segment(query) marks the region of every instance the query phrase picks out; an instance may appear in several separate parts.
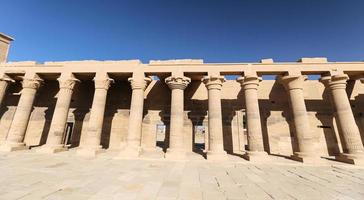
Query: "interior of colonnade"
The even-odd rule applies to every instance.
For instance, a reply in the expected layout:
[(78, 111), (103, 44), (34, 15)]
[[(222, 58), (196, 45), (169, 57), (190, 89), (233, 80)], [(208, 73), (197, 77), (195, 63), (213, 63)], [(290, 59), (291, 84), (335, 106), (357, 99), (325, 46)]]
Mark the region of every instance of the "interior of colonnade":
[[(281, 84), (274, 80), (263, 80), (260, 84), (258, 90), (260, 112), (265, 150), (272, 154), (282, 156), (290, 156), (296, 149), (296, 141), (290, 108), (287, 93)], [(335, 121), (335, 112), (332, 108), (329, 93), (318, 80), (307, 80), (304, 86), (304, 94), (311, 130), (315, 140), (313, 144), (322, 156), (335, 155), (343, 151), (340, 134)], [(171, 92), (161, 76), (149, 84), (145, 92), (144, 113), (142, 129), (142, 146), (147, 149), (161, 148), (165, 150), (168, 146)], [(104, 119), (101, 144), (104, 148), (117, 149), (125, 142), (128, 126), (130, 103), (132, 90), (126, 76), (114, 76), (115, 83), (109, 88)], [(184, 143), (186, 149), (202, 154), (208, 144), (206, 138), (208, 134), (208, 119), (207, 115), (208, 107), (207, 91), (203, 83), (198, 78), (194, 78), (185, 90), (184, 99)], [(246, 119), (244, 115), (245, 110), (244, 95), (239, 83), (233, 80), (228, 80), (223, 84), (221, 104), (222, 103), (224, 147), (228, 153), (240, 155), (246, 147), (246, 133), (245, 129)], [(24, 142), (29, 146), (38, 146), (45, 143), (53, 115), (59, 88), (56, 78), (52, 78), (44, 81), (43, 85), (38, 91), (27, 129)], [(70, 148), (78, 147), (88, 126), (88, 121), (93, 98), (94, 86), (91, 75), (77, 77), (81, 80), (74, 90), (68, 120)], [(21, 83), (18, 79), (15, 83), (11, 83), (7, 91), (6, 96), (0, 110), (0, 139), (1, 143), (5, 140), (20, 97), (21, 89)], [(361, 133), (362, 142), (364, 139), (364, 85), (358, 80), (348, 81), (347, 91), (354, 114)]]

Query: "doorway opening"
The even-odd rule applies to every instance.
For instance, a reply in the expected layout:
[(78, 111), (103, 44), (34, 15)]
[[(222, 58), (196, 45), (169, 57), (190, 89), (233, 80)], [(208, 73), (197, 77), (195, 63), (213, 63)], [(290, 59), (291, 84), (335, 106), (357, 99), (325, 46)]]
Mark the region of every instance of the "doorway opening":
[(195, 152), (198, 153), (203, 154), (203, 151), (204, 153), (206, 147), (205, 144), (206, 137), (205, 130), (206, 127), (202, 125), (195, 125), (194, 128), (194, 147), (193, 147)]
[(63, 143), (66, 146), (71, 146), (72, 142), (72, 136), (74, 123), (72, 122), (67, 122), (65, 130), (65, 135)]
[(166, 126), (163, 124), (156, 124), (156, 146), (162, 148), (164, 151), (166, 148)]

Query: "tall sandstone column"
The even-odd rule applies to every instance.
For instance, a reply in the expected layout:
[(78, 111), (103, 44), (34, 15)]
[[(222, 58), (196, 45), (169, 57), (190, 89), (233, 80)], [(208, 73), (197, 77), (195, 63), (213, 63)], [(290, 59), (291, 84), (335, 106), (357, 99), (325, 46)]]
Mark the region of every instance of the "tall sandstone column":
[(6, 76), (2, 76), (4, 77), (0, 78), (0, 105), (2, 105), (2, 103), (6, 94), (6, 91), (10, 82), (14, 82), (15, 81)]
[(151, 82), (151, 78), (147, 77), (134, 77), (127, 80), (131, 83), (132, 93), (130, 110), (130, 114), (128, 124), (128, 131), (127, 135), (126, 144), (124, 148), (119, 156), (122, 157), (139, 157), (142, 153), (141, 143), (142, 133), (143, 110), (144, 108), (144, 92), (147, 86)]
[(291, 109), (292, 111), (295, 130), (295, 134), (297, 141), (298, 148), (298, 152), (294, 152), (292, 158), (296, 160), (301, 162), (312, 163), (321, 162), (319, 154), (315, 150), (315, 143), (309, 122), (308, 116), (304, 99), (303, 90), (303, 85), (305, 80), (307, 80), (307, 76), (301, 75), (285, 75), (287, 76), (280, 77), (280, 81), (284, 86), (288, 93)]
[(38, 89), (42, 83), (42, 79), (38, 78), (32, 79), (24, 79), (22, 83), (23, 88), (21, 92), (21, 96), (17, 107), (5, 142), (0, 148), (1, 151), (13, 151), (27, 149), (30, 147), (25, 146), (24, 142), (23, 142), (25, 135), (30, 116), (36, 94)]
[(60, 87), (59, 93), (51, 124), (46, 144), (39, 149), (38, 152), (47, 153), (55, 153), (67, 150), (67, 148), (63, 142), (65, 130), (66, 125), (73, 91), (75, 84), (80, 80), (73, 78), (75, 77), (71, 77), (66, 79), (61, 79), (63, 78), (58, 79)]
[(364, 150), (363, 145), (361, 141), (360, 133), (354, 117), (348, 97), (346, 91), (346, 86), (348, 78), (347, 74), (338, 74), (340, 75), (328, 76), (323, 76), (320, 80), (331, 92), (331, 98), (336, 111), (336, 115), (337, 119), (339, 132), (342, 136), (343, 148), (343, 153), (337, 156), (337, 160), (353, 164), (364, 165)]
[(246, 159), (251, 160), (264, 160), (268, 158), (268, 154), (264, 151), (264, 147), (262, 131), (258, 99), (258, 87), (261, 80), (258, 76), (246, 76), (244, 77), (239, 77), (237, 80), (241, 85), (244, 91), (245, 102), (246, 108), (247, 124), (248, 142), (248, 150), (245, 155), (244, 155)]
[(223, 82), (225, 82), (225, 78), (222, 76), (211, 75), (213, 76), (205, 76), (202, 80), (206, 87), (208, 91), (208, 121), (209, 143), (209, 148), (207, 152), (207, 159), (212, 160), (222, 160), (227, 158), (227, 154), (225, 150), (224, 151), (223, 138), (222, 116), (221, 101), (221, 91)]
[(187, 77), (171, 76), (167, 78), (166, 77), (165, 81), (171, 90), (171, 107), (170, 126), (169, 147), (166, 153), (166, 158), (178, 159), (182, 159), (186, 157), (187, 152), (184, 141), (184, 100), (184, 91), (185, 89), (191, 81), (191, 79)]
[(95, 89), (94, 96), (87, 130), (85, 137), (79, 148), (77, 152), (77, 155), (94, 157), (99, 153), (104, 152), (101, 145), (101, 136), (103, 125), (104, 115), (106, 103), (107, 93), (110, 86), (114, 79), (110, 79), (107, 75), (101, 75), (97, 74), (95, 78), (94, 77)]

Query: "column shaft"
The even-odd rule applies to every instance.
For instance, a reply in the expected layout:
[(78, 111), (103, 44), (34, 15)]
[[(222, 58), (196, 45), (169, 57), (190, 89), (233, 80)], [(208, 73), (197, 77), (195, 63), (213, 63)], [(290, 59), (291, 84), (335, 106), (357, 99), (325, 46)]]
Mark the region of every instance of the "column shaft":
[(23, 88), (21, 92), (21, 96), (11, 124), (5, 144), (7, 147), (4, 148), (5, 151), (11, 151), (26, 148), (23, 142), (25, 135), (30, 116), (34, 101), (37, 90), (41, 83), (41, 79), (24, 79), (22, 84)]
[(331, 91), (333, 104), (335, 107), (337, 120), (339, 124), (339, 130), (343, 137), (343, 143), (344, 143), (343, 147), (344, 153), (353, 154), (363, 154), (363, 145), (361, 141), (360, 133), (354, 117), (346, 91), (346, 81), (348, 80), (348, 76), (343, 74), (344, 75), (337, 75), (330, 77), (324, 77), (320, 80), (329, 87)]
[(221, 97), (221, 93), (222, 85), (225, 80), (222, 76), (207, 76), (202, 79), (208, 90), (208, 121), (209, 143), (209, 149), (207, 153), (207, 159), (226, 159), (226, 153), (224, 149), (223, 140), (223, 131), (222, 118)]
[(111, 83), (114, 81), (108, 78), (102, 79), (95, 78), (94, 83), (95, 81), (95, 89), (93, 101), (90, 116), (88, 123), (88, 126), (84, 141), (80, 146), (82, 146), (78, 152), (79, 155), (90, 156), (94, 156), (102, 150), (101, 141), (101, 137), (106, 103), (107, 93)]
[(6, 94), (6, 91), (8, 87), (10, 81), (11, 82), (12, 80), (8, 78), (1, 78), (0, 81), (0, 105), (1, 105), (3, 101)]
[(66, 150), (66, 149), (63, 143), (65, 129), (67, 121), (73, 90), (75, 83), (79, 80), (75, 79), (69, 79), (67, 80), (59, 80), (60, 88), (58, 95), (58, 97), (53, 116), (48, 136), (46, 144), (43, 148), (40, 149), (41, 152), (51, 153), (55, 153), (61, 151)]
[(260, 115), (258, 99), (258, 88), (260, 80), (258, 77), (252, 76), (245, 76), (244, 78), (240, 78), (236, 81), (240, 82), (244, 91), (244, 95), (246, 108), (247, 123), (248, 139), (248, 148), (250, 152), (264, 152), (264, 147), (262, 131)]
[(315, 158), (320, 156), (315, 154), (314, 142), (313, 137), (308, 118), (308, 116), (304, 100), (303, 89), (303, 83), (307, 78), (306, 76), (298, 75), (291, 76), (290, 74), (286, 76), (282, 76), (280, 80), (285, 87), (288, 93), (293, 119), (298, 148), (298, 152), (295, 152), (294, 158), (296, 158), (300, 161), (305, 162), (302, 158), (311, 158), (309, 159)]
[(166, 154), (166, 157), (177, 158), (182, 158), (186, 156), (186, 152), (188, 151), (185, 146), (185, 142), (191, 142), (193, 141), (184, 141), (184, 90), (190, 82), (190, 78), (181, 76), (171, 76), (165, 79), (165, 81), (171, 90), (171, 103), (170, 124), (169, 147)]
[(222, 123), (221, 102), (221, 94), (220, 90), (216, 89), (209, 89), (208, 94), (208, 109), (209, 107), (208, 114), (209, 136), (210, 136), (209, 140), (210, 144), (209, 147), (209, 151), (216, 152), (214, 151), (219, 152), (224, 151), (223, 142), (223, 134), (222, 129), (223, 131)]
[(172, 89), (171, 94), (171, 105), (170, 126), (170, 137), (169, 148), (172, 149), (182, 149), (184, 148), (183, 141), (183, 126), (184, 122), (183, 118), (184, 118), (183, 114), (184, 102), (183, 103), (184, 94), (183, 90), (177, 89)]
[(140, 156), (142, 149), (141, 150), (142, 128), (143, 115), (144, 103), (144, 91), (146, 87), (151, 80), (150, 78), (133, 78), (128, 79), (131, 84), (132, 92), (130, 111), (128, 126), (128, 132), (126, 142), (126, 146), (124, 150), (119, 157), (135, 157)]
[(93, 100), (92, 107), (88, 124), (86, 146), (91, 147), (100, 147), (102, 129), (106, 102), (107, 94), (107, 89), (101, 88), (95, 88), (95, 91)]

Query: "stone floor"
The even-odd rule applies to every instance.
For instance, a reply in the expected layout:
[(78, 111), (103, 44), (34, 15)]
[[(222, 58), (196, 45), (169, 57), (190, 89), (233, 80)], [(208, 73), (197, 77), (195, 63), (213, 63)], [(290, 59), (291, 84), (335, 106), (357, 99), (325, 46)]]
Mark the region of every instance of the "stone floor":
[(311, 200), (318, 199), (364, 199), (364, 168), (330, 161), (319, 166), (313, 166), (297, 163), (283, 158), (275, 157), (268, 163), (262, 164), (249, 162), (232, 156), (229, 161), (221, 162), (216, 162), (196, 160), (187, 162), (179, 161), (153, 160), (119, 160), (113, 159), (114, 154), (110, 152), (105, 153), (94, 159), (88, 159), (75, 156), (75, 152), (66, 152), (55, 155), (42, 155), (29, 150), (17, 152), (0, 154), (0, 200), (22, 199), (46, 199), (59, 200), (68, 199), (77, 200), (88, 199), (92, 200), (131, 199), (202, 199), (210, 200), (215, 199), (307, 199)]

